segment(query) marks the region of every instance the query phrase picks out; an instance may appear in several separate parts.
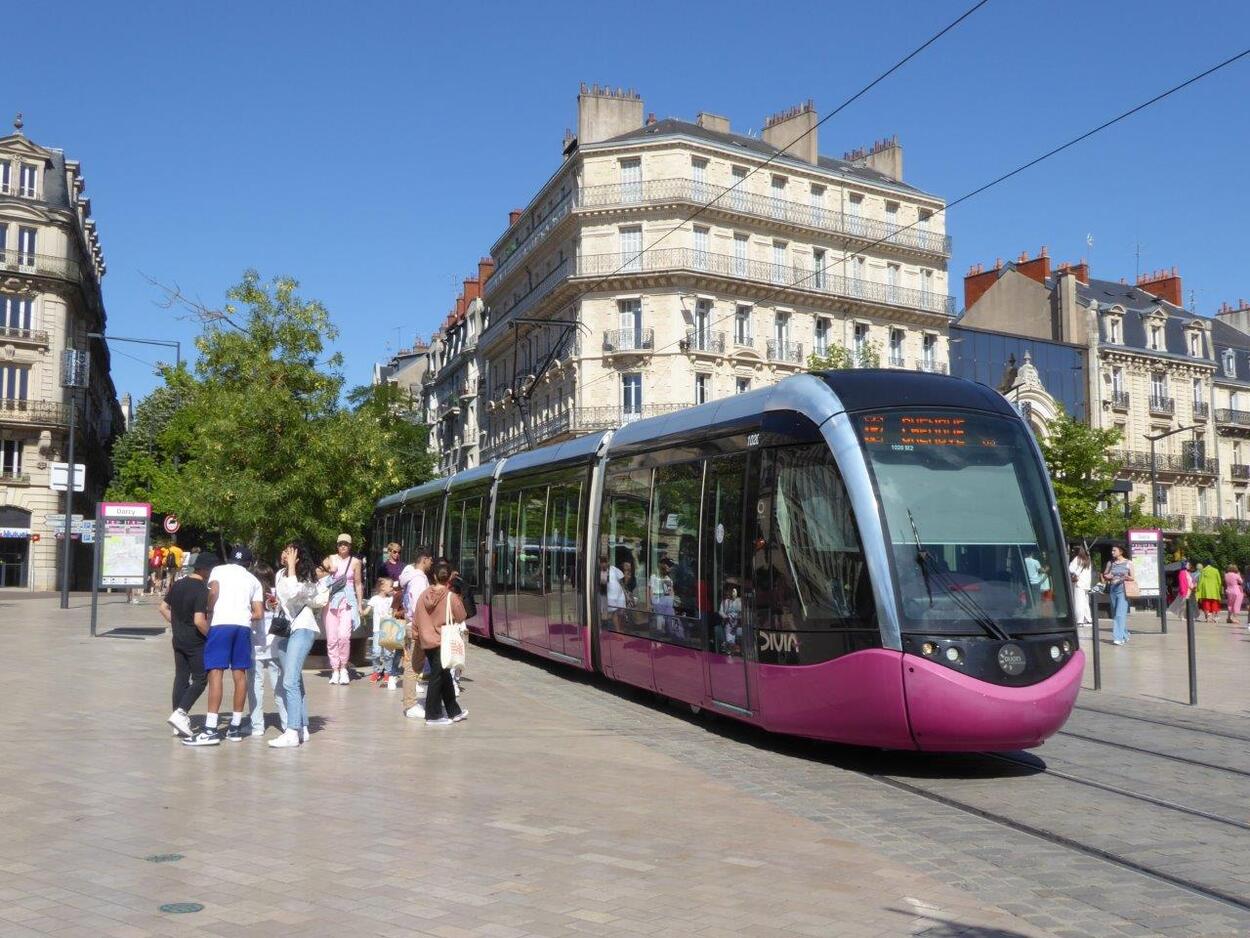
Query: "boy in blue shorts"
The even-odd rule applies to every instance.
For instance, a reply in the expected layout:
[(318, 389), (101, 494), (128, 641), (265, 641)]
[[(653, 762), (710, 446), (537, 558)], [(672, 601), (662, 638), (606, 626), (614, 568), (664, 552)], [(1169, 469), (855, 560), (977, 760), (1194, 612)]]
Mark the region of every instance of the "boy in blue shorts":
[(253, 562), (252, 552), (246, 546), (238, 545), (231, 551), (228, 563), (214, 567), (208, 579), (208, 606), (210, 625), (204, 649), (204, 664), (208, 680), (208, 709), (204, 730), (183, 742), (191, 747), (217, 745), (222, 741), (218, 729), (218, 712), (223, 698), (223, 672), (228, 669), (233, 673), (233, 703), (231, 721), (224, 738), (238, 742), (250, 736), (250, 727), (246, 729), (242, 726), (248, 690), (248, 672), (252, 665), (252, 621), (263, 618), (263, 587), (249, 569)]

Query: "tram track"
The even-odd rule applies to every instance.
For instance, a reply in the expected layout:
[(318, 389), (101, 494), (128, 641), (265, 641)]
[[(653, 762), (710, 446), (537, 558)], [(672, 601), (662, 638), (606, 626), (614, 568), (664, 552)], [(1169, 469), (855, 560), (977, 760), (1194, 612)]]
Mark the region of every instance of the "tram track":
[(1197, 767), (1232, 774), (1250, 779), (1250, 771), (1221, 765), (1171, 753), (1166, 753), (1130, 744), (1104, 739), (1062, 729), (1058, 735), (1096, 744), (1185, 764)]
[(1185, 731), (1197, 734), (1240, 742), (1250, 743), (1250, 736), (1196, 727), (1181, 723), (1124, 713), (1119, 711), (1101, 709), (1084, 705), (1077, 705), (1074, 710), (1119, 718), (1126, 720)]

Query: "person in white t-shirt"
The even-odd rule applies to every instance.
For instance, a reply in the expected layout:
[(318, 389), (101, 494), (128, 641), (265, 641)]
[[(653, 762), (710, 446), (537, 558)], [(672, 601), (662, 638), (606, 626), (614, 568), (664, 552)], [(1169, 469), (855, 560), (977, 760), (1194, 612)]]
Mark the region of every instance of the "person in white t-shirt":
[(417, 601), (422, 593), (430, 587), (428, 575), (433, 563), (432, 553), (428, 549), (418, 548), (414, 562), (404, 569), (400, 576), (400, 587), (403, 592), (403, 608), (408, 626), (402, 659), (403, 679), (403, 706), (405, 715), (417, 719), (424, 718), (424, 707), (417, 702), (418, 690), (418, 676), (425, 662), (424, 653), (415, 635), (413, 624)]
[(233, 704), (230, 726), (225, 735), (227, 739), (237, 742), (251, 735), (242, 725), (248, 692), (248, 673), (252, 665), (252, 621), (263, 618), (263, 590), (260, 583), (248, 569), (253, 563), (252, 551), (243, 544), (232, 549), (228, 563), (214, 567), (210, 575), (208, 604), (210, 625), (204, 649), (204, 664), (208, 678), (208, 710), (204, 730), (183, 742), (190, 746), (218, 745), (221, 740), (218, 730), (218, 712), (223, 698), (223, 672), (228, 669), (233, 673)]
[(276, 656), (277, 637), (270, 633), (270, 626), (277, 610), (274, 570), (267, 564), (257, 563), (252, 570), (264, 589), (264, 611), (262, 619), (252, 621), (253, 666), (251, 670), (249, 701), (251, 713), (248, 721), (252, 737), (259, 737), (265, 734), (264, 701), (266, 675), (272, 691), (282, 730), (287, 729), (287, 717), (281, 668)]

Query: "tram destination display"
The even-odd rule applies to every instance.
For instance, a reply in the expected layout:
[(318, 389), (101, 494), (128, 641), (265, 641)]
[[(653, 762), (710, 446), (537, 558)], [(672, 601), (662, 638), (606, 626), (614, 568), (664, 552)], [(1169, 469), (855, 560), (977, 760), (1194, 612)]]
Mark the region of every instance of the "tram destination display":
[(864, 415), (859, 423), (864, 444), (870, 446), (883, 446), (902, 451), (933, 447), (952, 447), (997, 448), (999, 444), (993, 436), (978, 432), (974, 426), (970, 428), (968, 419), (961, 416), (918, 413), (894, 412)]

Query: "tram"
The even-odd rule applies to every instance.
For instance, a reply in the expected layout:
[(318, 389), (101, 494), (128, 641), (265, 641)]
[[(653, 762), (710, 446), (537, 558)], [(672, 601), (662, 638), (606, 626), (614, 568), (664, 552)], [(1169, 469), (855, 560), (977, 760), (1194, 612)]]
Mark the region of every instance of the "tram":
[(526, 452), (383, 498), (375, 506), (372, 545), (398, 541), (408, 555), (420, 544), (452, 559), (480, 601), (469, 628), (479, 636), (779, 733), (873, 747), (935, 751), (1026, 749), (1039, 745), (1063, 725), (1074, 704), (1083, 671), (1057, 508), (1038, 448), (1025, 423), (1000, 395), (983, 385), (947, 376), (866, 369), (796, 375), (775, 385)]

